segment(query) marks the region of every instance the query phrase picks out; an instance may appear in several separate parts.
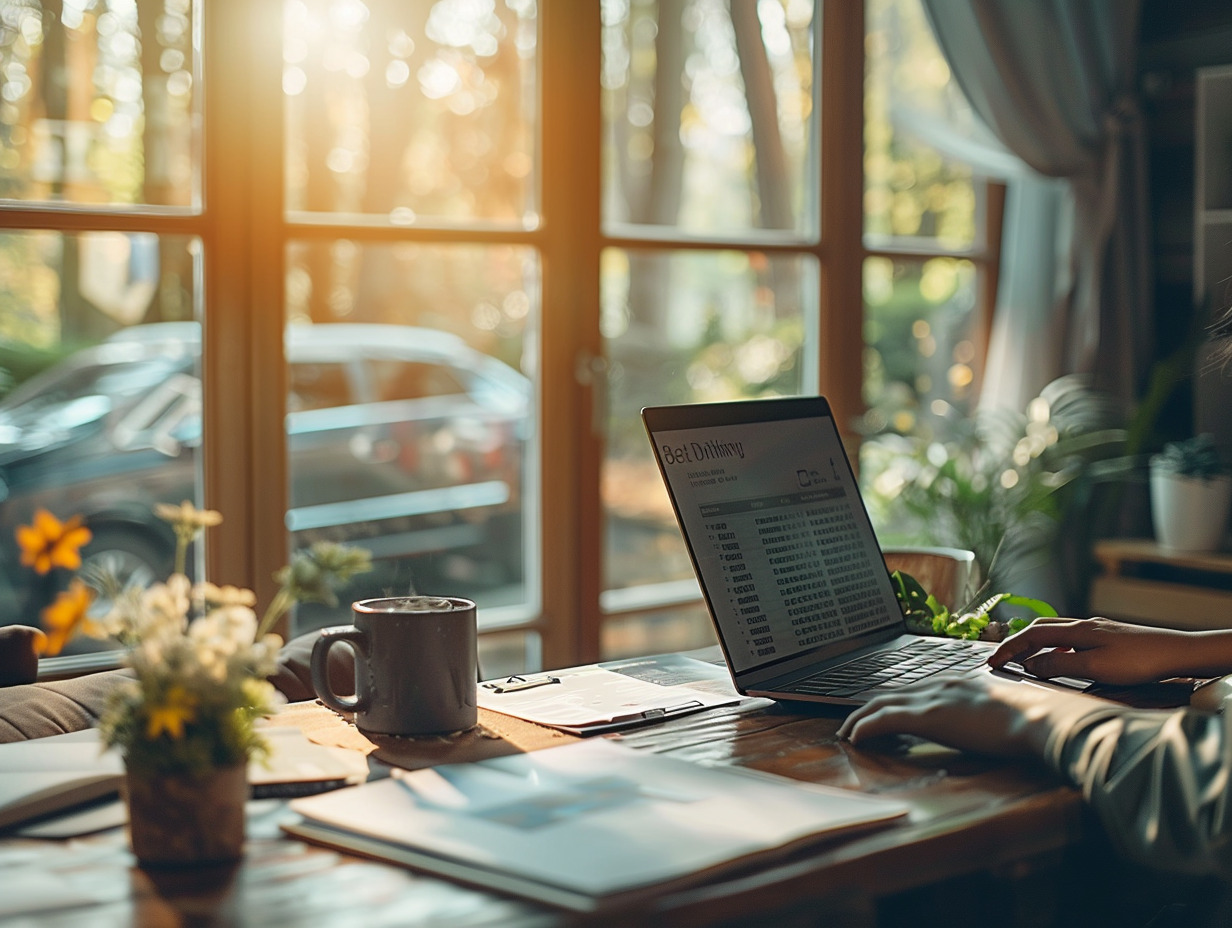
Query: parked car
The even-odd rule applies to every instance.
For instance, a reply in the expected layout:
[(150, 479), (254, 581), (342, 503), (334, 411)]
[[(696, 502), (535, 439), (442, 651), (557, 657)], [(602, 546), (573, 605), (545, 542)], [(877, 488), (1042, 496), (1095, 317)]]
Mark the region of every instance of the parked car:
[[(322, 539), (361, 543), (384, 568), (381, 590), (405, 590), (437, 579), (435, 572), (452, 570), (469, 584), (518, 584), (522, 574), (522, 486), (532, 390), (528, 379), (499, 360), (476, 351), (455, 335), (419, 328), (370, 324), (290, 325), (285, 342), (289, 375), (287, 426), (290, 486), (286, 520), (294, 548)], [(21, 562), (14, 531), (43, 507), (62, 519), (81, 513), (94, 536), (83, 555), (128, 581), (143, 584), (168, 576), (175, 544), (169, 526), (152, 515), (154, 504), (196, 498), (201, 436), (200, 329), (196, 323), (161, 323), (132, 327), (25, 382), (0, 404), (0, 624), (33, 623), (54, 591)]]

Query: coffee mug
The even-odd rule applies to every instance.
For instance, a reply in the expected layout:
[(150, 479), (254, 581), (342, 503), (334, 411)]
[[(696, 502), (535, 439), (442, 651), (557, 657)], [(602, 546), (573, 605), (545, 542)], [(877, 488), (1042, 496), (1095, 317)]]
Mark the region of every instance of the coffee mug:
[[(447, 733), (472, 728), (477, 722), (477, 631), (475, 602), (455, 597), (405, 596), (364, 600), (352, 604), (353, 624), (322, 629), (311, 654), (311, 674), (314, 690), (323, 703), (337, 711), (353, 713), (359, 730), (375, 734), (409, 736)], [(328, 667), (329, 649), (343, 640), (355, 648), (355, 697), (337, 696), (330, 686)]]

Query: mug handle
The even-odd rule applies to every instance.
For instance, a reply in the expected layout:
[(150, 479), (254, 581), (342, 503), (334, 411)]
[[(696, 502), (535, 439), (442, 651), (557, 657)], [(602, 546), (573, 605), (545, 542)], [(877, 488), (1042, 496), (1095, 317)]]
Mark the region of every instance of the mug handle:
[[(328, 656), (330, 648), (337, 642), (348, 641), (363, 658), (367, 659), (367, 641), (363, 632), (353, 625), (324, 628), (313, 645), (310, 665), (312, 685), (319, 699), (337, 712), (362, 712), (368, 708), (369, 697), (367, 692), (358, 692), (354, 698), (341, 697), (334, 693), (330, 685), (328, 670)], [(357, 690), (366, 689), (357, 685)]]

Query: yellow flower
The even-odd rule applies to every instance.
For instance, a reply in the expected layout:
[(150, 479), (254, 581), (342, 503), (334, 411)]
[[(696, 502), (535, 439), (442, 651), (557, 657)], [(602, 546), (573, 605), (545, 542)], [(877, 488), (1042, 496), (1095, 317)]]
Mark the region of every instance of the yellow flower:
[(178, 505), (160, 503), (153, 508), (157, 517), (173, 524), (178, 528), (194, 531), (219, 525), (224, 520), (220, 512), (206, 509), (198, 510), (189, 500), (185, 500)]
[(33, 525), (19, 526), (16, 532), (16, 539), (22, 550), (21, 564), (32, 567), (40, 574), (47, 574), (54, 566), (74, 570), (81, 566), (80, 549), (92, 539), (92, 533), (81, 524), (81, 516), (75, 516), (62, 523), (48, 511), (40, 509), (34, 515)]
[(47, 633), (39, 653), (45, 656), (54, 656), (60, 653), (66, 643), (79, 631), (89, 635), (101, 636), (101, 629), (88, 618), (87, 613), (96, 593), (78, 579), (74, 579), (67, 590), (60, 592), (55, 600), (41, 612), (42, 621)]
[(197, 698), (182, 686), (174, 686), (167, 689), (166, 700), (162, 706), (150, 706), (147, 722), (146, 734), (149, 739), (157, 738), (164, 731), (174, 739), (183, 737), (185, 723), (194, 721)]

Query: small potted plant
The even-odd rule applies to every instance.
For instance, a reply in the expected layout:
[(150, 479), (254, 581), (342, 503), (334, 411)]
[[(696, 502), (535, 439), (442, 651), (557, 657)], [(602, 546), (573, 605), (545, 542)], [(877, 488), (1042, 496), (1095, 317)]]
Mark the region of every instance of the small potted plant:
[(276, 576), (281, 588), (259, 621), (254, 608), (256, 598), (252, 591), (205, 582), (193, 584), (185, 574), (187, 548), (206, 528), (220, 524), (221, 514), (185, 503), (157, 505), (155, 513), (173, 525), (177, 542), (174, 573), (164, 582), (145, 587), (127, 586), (105, 570), (82, 564), (80, 549), (91, 538), (78, 517), (64, 522), (40, 510), (31, 525), (18, 528), (24, 562), (43, 575), (56, 567), (82, 570), (43, 614), (46, 632), (39, 632), (44, 654), (55, 654), (75, 632), (113, 639), (123, 646), (130, 677), (113, 691), (100, 723), (103, 741), (123, 754), (131, 846), (141, 866), (178, 866), (236, 861), (244, 852), (248, 760), (261, 757), (267, 748), (256, 721), (273, 709), (274, 689), (267, 679), (274, 672), (281, 639), (269, 631), (296, 601), (336, 601), (335, 588), (372, 566), (367, 550), (323, 541), (299, 552)]
[(1212, 435), (1204, 433), (1186, 440), (1167, 444), (1161, 453), (1153, 456), (1150, 463), (1151, 508), (1157, 542), (1165, 551), (1173, 553), (1214, 551), (1222, 540), (1232, 499), (1232, 477), (1220, 455)]

